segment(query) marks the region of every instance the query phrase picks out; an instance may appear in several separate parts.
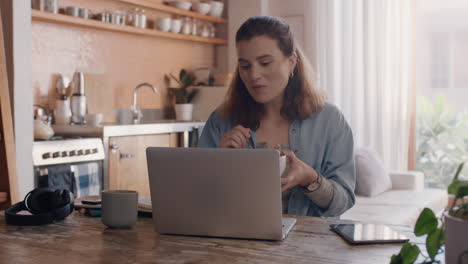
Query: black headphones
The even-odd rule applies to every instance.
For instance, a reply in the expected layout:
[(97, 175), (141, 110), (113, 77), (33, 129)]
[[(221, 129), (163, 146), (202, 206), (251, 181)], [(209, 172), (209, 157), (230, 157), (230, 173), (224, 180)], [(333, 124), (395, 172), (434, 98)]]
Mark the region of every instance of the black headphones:
[[(50, 223), (56, 220), (61, 220), (63, 219), (73, 212), (73, 195), (69, 190), (65, 189), (39, 188), (33, 190), (26, 195), (24, 201), (17, 203), (5, 211), (5, 219), (7, 224), (12, 225), (26, 226), (31, 225), (41, 225)], [(24, 210), (28, 211), (33, 215), (22, 215), (17, 213)]]

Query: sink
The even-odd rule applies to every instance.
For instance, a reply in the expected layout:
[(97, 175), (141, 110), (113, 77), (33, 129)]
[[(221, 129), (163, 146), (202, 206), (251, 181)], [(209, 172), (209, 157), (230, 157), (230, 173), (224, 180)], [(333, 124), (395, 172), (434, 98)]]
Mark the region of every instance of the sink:
[[(173, 122), (176, 120), (169, 119), (165, 119), (163, 115), (163, 109), (141, 109), (142, 116), (138, 124), (164, 123), (168, 123)], [(116, 124), (127, 125), (134, 124), (132, 110), (129, 108), (120, 108), (115, 110), (116, 116)]]
[(133, 123), (133, 115), (131, 109), (124, 109), (120, 108), (115, 110), (122, 116), (121, 122), (117, 121), (113, 124), (108, 125), (122, 125), (145, 124), (159, 124), (176, 123), (180, 123), (197, 122), (201, 120), (183, 121), (169, 118), (165, 118), (163, 113), (163, 109), (140, 109), (142, 114), (142, 118), (140, 119), (139, 123)]

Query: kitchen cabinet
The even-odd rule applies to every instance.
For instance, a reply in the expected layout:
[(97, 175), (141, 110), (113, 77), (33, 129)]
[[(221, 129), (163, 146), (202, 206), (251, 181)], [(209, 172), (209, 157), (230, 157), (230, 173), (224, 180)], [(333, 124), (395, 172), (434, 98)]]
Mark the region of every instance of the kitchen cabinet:
[(138, 191), (139, 196), (150, 197), (148, 173), (147, 171), (146, 148), (151, 146), (166, 147), (177, 147), (178, 142), (176, 133), (164, 133), (166, 134), (143, 135), (112, 137), (109, 140), (109, 155), (108, 159), (109, 171), (109, 189), (134, 190)]

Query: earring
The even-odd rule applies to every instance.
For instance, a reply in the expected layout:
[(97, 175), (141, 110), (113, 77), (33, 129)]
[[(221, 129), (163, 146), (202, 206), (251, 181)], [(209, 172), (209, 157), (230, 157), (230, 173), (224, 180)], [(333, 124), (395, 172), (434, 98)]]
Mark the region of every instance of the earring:
[(290, 75), (290, 78), (293, 78), (294, 76), (294, 71), (292, 71)]

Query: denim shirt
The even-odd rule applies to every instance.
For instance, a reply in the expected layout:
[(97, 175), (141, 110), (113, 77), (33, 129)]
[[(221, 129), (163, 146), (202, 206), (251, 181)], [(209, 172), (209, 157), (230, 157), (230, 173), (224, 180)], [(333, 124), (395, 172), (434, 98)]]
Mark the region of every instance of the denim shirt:
[[(340, 111), (333, 105), (328, 103), (318, 112), (312, 113), (305, 120), (293, 120), (289, 129), (289, 143), (291, 150), (295, 151), (296, 156), (332, 183), (334, 192), (332, 200), (328, 208), (324, 209), (317, 206), (311, 199), (307, 197), (298, 185), (292, 188), (288, 203), (288, 214), (298, 215), (334, 217), (341, 215), (355, 204), (355, 198), (354, 191), (356, 183), (353, 138), (351, 128)], [(197, 147), (218, 147), (222, 136), (237, 125), (230, 122), (220, 117), (216, 110), (210, 116), (203, 130)], [(245, 148), (255, 148), (256, 131), (251, 131), (251, 137)]]

